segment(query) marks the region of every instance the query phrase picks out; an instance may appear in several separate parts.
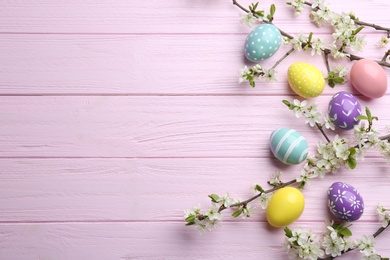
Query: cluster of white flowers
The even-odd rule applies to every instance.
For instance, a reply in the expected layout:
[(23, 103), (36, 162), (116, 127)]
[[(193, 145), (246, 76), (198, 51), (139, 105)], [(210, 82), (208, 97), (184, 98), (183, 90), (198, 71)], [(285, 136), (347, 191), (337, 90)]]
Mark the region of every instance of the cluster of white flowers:
[(233, 204), (237, 202), (232, 199), (229, 194), (225, 194), (222, 198), (214, 194), (209, 196), (213, 199), (212, 200), (211, 207), (202, 213), (199, 205), (194, 207), (190, 210), (185, 210), (184, 214), (184, 218), (188, 225), (195, 225), (202, 234), (205, 231), (212, 231), (215, 227), (219, 225), (222, 220), (222, 215), (220, 211), (221, 208), (228, 208)]
[(364, 256), (363, 259), (376, 260), (380, 260), (382, 259), (381, 256), (376, 253), (375, 246), (375, 239), (372, 235), (368, 236), (365, 235), (363, 236), (355, 242), (355, 245)]
[[(259, 18), (255, 17), (252, 12), (248, 12), (250, 13), (240, 14), (240, 20), (241, 24), (248, 26), (248, 27), (252, 27), (255, 23), (259, 21)], [(262, 20), (261, 18), (260, 21)]]
[(320, 38), (315, 39), (317, 40), (312, 40), (312, 35), (309, 37), (302, 34), (299, 35), (294, 37), (290, 39), (289, 37), (284, 37), (284, 44), (291, 44), (294, 50), (299, 51), (306, 50), (310, 48), (311, 48), (311, 55), (314, 56), (315, 54), (322, 55), (322, 54), (326, 47), (324, 41)]
[(353, 245), (350, 241), (348, 236), (344, 236), (338, 232), (337, 231), (334, 227), (334, 225), (333, 221), (329, 223), (328, 223), (326, 227), (327, 229), (326, 233), (324, 235), (321, 240), (321, 243), (326, 255), (331, 255), (329, 256), (335, 257), (339, 256), (344, 252), (342, 251), (347, 251), (348, 249), (353, 247)]
[(295, 15), (298, 16), (300, 15), (304, 8), (305, 0), (294, 0), (290, 2), (287, 2), (287, 4), (292, 6), (295, 10)]
[[(302, 102), (296, 99), (294, 99), (292, 104), (290, 104), (291, 107), (294, 112), (296, 117), (299, 118), (302, 116), (306, 117), (306, 121), (305, 122), (309, 124), (312, 127), (322, 123), (322, 113), (318, 110), (317, 105), (316, 103), (311, 105), (308, 104), (307, 100), (302, 101)], [(334, 129), (334, 125), (332, 121), (328, 118), (330, 117), (325, 117), (326, 123), (324, 126), (328, 129)]]
[(249, 69), (246, 65), (244, 68), (240, 69), (239, 74), (240, 78), (239, 79), (239, 83), (246, 82), (244, 81), (249, 81), (252, 87), (253, 85), (254, 87), (254, 80), (257, 78), (261, 77), (265, 79), (268, 82), (276, 81), (276, 70), (272, 68), (270, 69), (263, 68), (260, 64), (257, 64)]
[(378, 204), (376, 210), (377, 213), (380, 221), (382, 222), (382, 227), (385, 228), (390, 225), (390, 210), (383, 207), (382, 205)]
[(352, 235), (352, 232), (342, 224), (334, 224), (333, 221), (328, 223), (326, 227), (327, 231), (319, 239), (315, 233), (300, 228), (296, 228), (291, 230), (289, 228), (285, 228), (285, 238), (284, 247), (293, 259), (317, 259), (324, 256), (331, 258), (335, 258), (350, 250), (357, 249), (364, 255), (362, 259), (373, 259), (378, 260), (383, 259), (380, 255), (376, 253), (374, 236), (370, 235), (371, 236), (364, 235), (354, 241), (350, 241), (349, 237)]
[[(333, 41), (329, 46), (332, 56), (337, 59), (349, 58), (349, 54), (345, 52), (345, 48), (348, 47), (353, 51), (361, 51), (365, 44), (365, 37), (358, 34), (363, 27), (359, 27), (355, 20), (357, 19), (353, 13), (342, 13), (340, 14), (332, 11), (327, 4), (324, 3), (324, 0), (314, 0), (312, 4), (299, 0), (295, 0), (291, 2), (286, 2), (295, 9), (295, 14), (298, 15), (302, 12), (305, 4), (311, 5), (310, 20), (318, 26), (326, 25), (330, 25), (334, 28)], [(301, 51), (303, 46), (307, 46), (312, 49), (312, 56), (316, 53), (321, 54), (325, 48), (324, 42), (320, 39), (311, 43), (307, 41), (307, 37), (301, 35), (285, 42), (291, 42), (295, 50)], [(381, 45), (386, 45), (385, 43), (390, 39), (381, 39)]]
[(328, 173), (332, 172), (336, 172), (339, 168), (348, 166), (348, 161), (350, 158), (351, 153), (349, 145), (349, 141), (345, 138), (340, 138), (337, 134), (332, 142), (325, 143), (321, 143), (317, 144), (317, 152), (313, 157), (308, 159), (304, 166), (301, 170), (301, 174), (296, 180), (302, 184), (300, 185), (310, 184), (310, 179), (318, 177), (324, 177)]
[(363, 159), (364, 152), (371, 148), (376, 148), (382, 156), (390, 163), (390, 144), (387, 139), (383, 140), (379, 139), (378, 133), (375, 129), (371, 127), (367, 128), (365, 122), (361, 122), (361, 123), (355, 126), (354, 129), (355, 142), (356, 142), (358, 147), (357, 151), (359, 156)]
[(286, 237), (284, 247), (293, 259), (310, 259), (315, 260), (320, 257), (324, 256), (324, 252), (321, 248), (320, 240), (319, 240), (314, 232), (301, 229), (297, 228), (297, 229), (290, 230), (286, 233)]

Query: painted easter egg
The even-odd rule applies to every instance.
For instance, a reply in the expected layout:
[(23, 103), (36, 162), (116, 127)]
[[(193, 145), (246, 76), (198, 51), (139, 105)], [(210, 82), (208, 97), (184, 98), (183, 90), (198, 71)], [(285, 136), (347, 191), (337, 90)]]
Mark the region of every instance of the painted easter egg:
[(355, 125), (360, 121), (356, 119), (361, 113), (361, 106), (359, 102), (351, 93), (344, 91), (335, 94), (329, 103), (328, 110), (329, 117), (333, 119), (334, 124), (340, 129), (344, 130), (348, 130), (353, 129), (354, 125)]
[(298, 164), (302, 162), (307, 158), (308, 152), (308, 144), (305, 138), (297, 131), (293, 129), (287, 128), (280, 128), (273, 131), (270, 138), (270, 144), (271, 150), (275, 157), (284, 163), (289, 164)]
[(266, 212), (267, 219), (270, 225), (277, 227), (284, 227), (291, 224), (300, 217), (304, 209), (304, 197), (302, 193), (297, 188), (291, 187), (284, 187), (275, 192), (271, 198), (267, 207)]
[(346, 221), (353, 221), (359, 219), (363, 213), (364, 209), (364, 204), (363, 199), (359, 192), (352, 186), (343, 182), (334, 182), (328, 190), (328, 206), (330, 210), (339, 220)]
[(253, 62), (257, 62), (268, 58), (275, 54), (279, 48), (281, 44), (282, 37), (280, 32), (274, 25), (268, 24), (262, 24), (251, 31), (247, 38), (246, 37), (244, 52), (245, 50), (245, 57), (249, 60)]
[(323, 75), (320, 70), (319, 70), (314, 66), (310, 64), (302, 62), (297, 62), (293, 64), (288, 68), (288, 81), (290, 86), (295, 93), (302, 97), (307, 98), (311, 98), (319, 96), (323, 92), (325, 84), (325, 80)]
[(355, 89), (363, 95), (369, 98), (377, 98), (381, 97), (386, 93), (387, 89), (387, 76), (384, 70), (379, 64), (374, 61), (367, 59), (364, 59), (357, 61), (352, 65), (350, 73), (350, 79), (352, 84)]

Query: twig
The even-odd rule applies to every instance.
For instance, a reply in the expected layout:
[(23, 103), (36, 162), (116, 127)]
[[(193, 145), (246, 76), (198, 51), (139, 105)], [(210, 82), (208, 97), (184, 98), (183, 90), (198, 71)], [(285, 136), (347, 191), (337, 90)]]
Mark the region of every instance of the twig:
[(323, 129), (322, 125), (318, 123), (316, 123), (316, 125), (319, 130), (320, 131), (327, 141), (329, 144), (330, 140), (328, 136), (327, 136)]
[[(271, 24), (275, 26), (279, 30), (282, 35), (290, 39), (291, 39), (295, 38), (291, 35), (282, 30), (281, 29), (271, 22), (266, 21), (262, 21), (267, 24)], [(343, 53), (347, 54), (350, 61), (359, 60), (363, 59), (365, 58), (355, 55), (354, 55), (344, 51)], [(238, 3), (237, 0), (232, 0), (233, 4), (234, 5), (235, 5), (243, 11), (247, 13), (251, 12)], [(390, 69), (390, 63), (388, 63), (382, 60), (378, 61), (379, 60), (373, 60), (376, 62), (380, 65), (384, 67), (389, 67)], [(373, 24), (369, 24), (366, 26), (377, 26), (373, 28), (381, 28), (386, 29), (386, 31), (390, 30), (389, 28), (381, 27)], [(329, 53), (331, 53), (331, 50), (327, 48), (326, 48), (323, 50), (324, 54)], [(305, 3), (305, 4), (310, 6), (313, 4), (306, 2)], [(260, 17), (256, 14), (253, 14), (254, 17), (258, 18)]]
[[(375, 238), (390, 226), (390, 224), (389, 224), (385, 227), (380, 227), (373, 235), (374, 239)], [(332, 260), (339, 256), (335, 256), (337, 257), (327, 256), (329, 257), (321, 258), (317, 258), (320, 260)], [(349, 248), (349, 249), (342, 252), (341, 251), (341, 255), (345, 254), (346, 253), (354, 250), (357, 249), (356, 247), (354, 248)]]
[(263, 194), (267, 194), (275, 191), (287, 186), (291, 185), (298, 182), (297, 181), (295, 178), (294, 180), (293, 180), (283, 183), (280, 185), (273, 188), (260, 193), (242, 202), (241, 202), (234, 204), (231, 205), (230, 208), (245, 205), (254, 200), (258, 198)]
[(290, 50), (281, 57), (281, 59), (280, 59), (273, 65), (271, 69), (274, 69), (287, 57), (294, 51), (294, 48), (291, 48)]

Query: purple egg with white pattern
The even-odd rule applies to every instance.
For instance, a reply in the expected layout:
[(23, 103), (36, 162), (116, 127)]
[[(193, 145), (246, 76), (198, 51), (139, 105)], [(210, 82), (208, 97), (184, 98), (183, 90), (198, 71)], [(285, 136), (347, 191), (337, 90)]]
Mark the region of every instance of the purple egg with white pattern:
[(364, 202), (362, 197), (358, 191), (352, 186), (346, 183), (342, 182), (335, 182), (329, 187), (328, 192), (328, 205), (329, 209), (335, 217), (336, 217), (340, 220), (348, 222), (358, 220), (362, 216), (364, 209)]
[(356, 124), (360, 121), (356, 118), (361, 114), (361, 106), (358, 100), (350, 93), (346, 91), (342, 91), (335, 94), (329, 103), (328, 112), (329, 116), (333, 121), (336, 126), (337, 127), (342, 130), (349, 130), (353, 129)]

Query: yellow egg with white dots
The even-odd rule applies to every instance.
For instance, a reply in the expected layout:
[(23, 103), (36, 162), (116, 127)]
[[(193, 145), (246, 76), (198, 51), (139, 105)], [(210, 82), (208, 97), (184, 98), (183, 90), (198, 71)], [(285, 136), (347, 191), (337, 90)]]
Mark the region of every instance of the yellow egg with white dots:
[(311, 98), (319, 96), (323, 92), (325, 85), (325, 80), (323, 75), (320, 70), (319, 70), (314, 66), (310, 64), (303, 62), (297, 62), (293, 64), (288, 68), (288, 81), (290, 86), (295, 93), (302, 97), (307, 98)]

